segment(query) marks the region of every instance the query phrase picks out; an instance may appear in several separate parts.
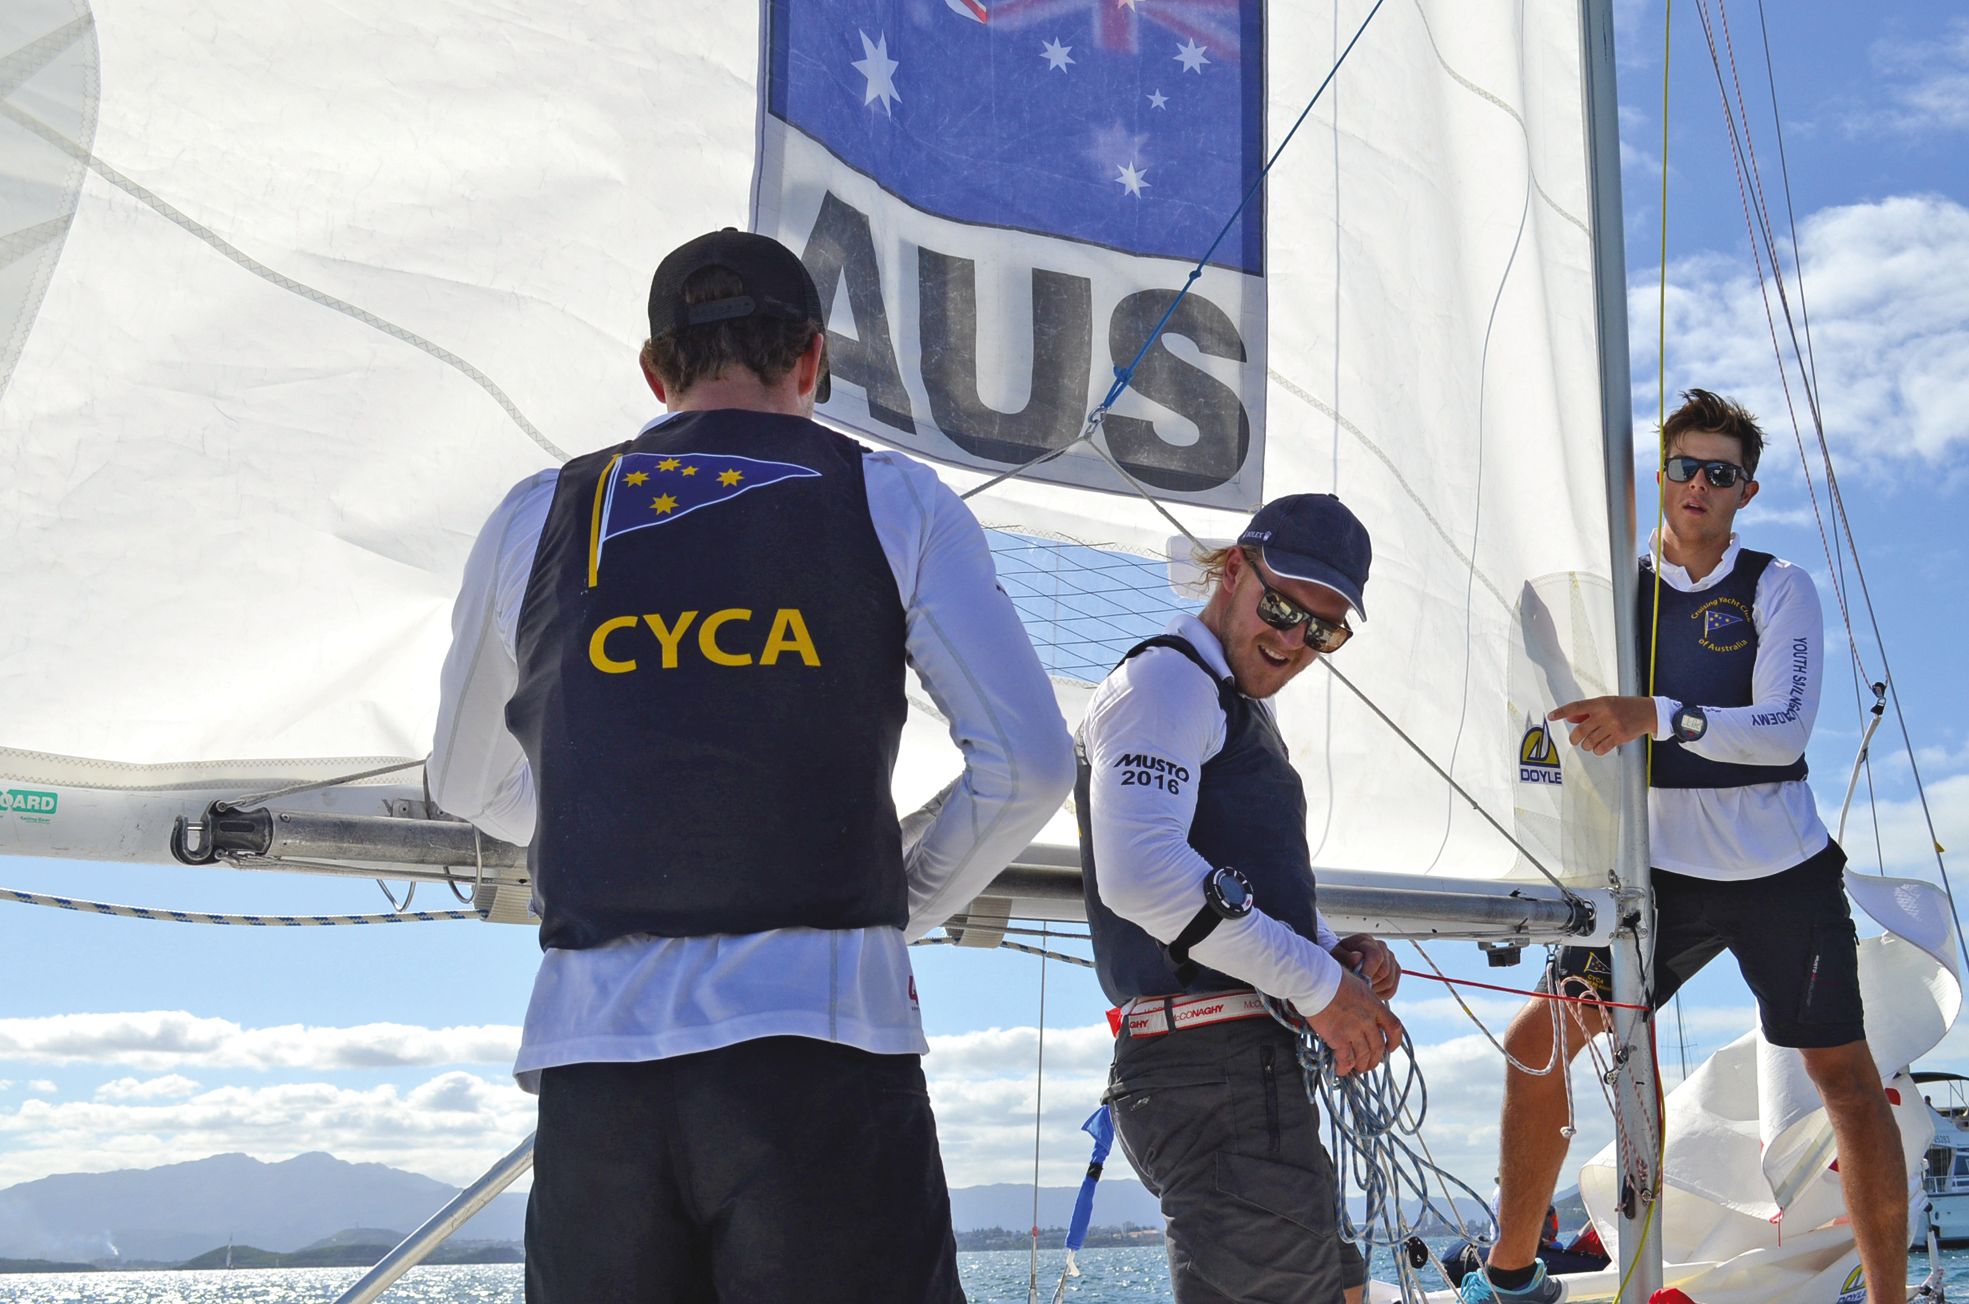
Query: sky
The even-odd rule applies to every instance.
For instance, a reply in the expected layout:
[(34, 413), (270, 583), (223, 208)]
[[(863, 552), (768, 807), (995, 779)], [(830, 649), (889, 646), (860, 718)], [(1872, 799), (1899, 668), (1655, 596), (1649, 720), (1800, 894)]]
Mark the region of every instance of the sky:
[[(1789, 272), (1800, 262), (1825, 423), (1871, 600), (1870, 618), (1851, 558), (1835, 573), (1806, 483), (1753, 265), (1715, 78), (1694, 4), (1677, 4), (1669, 56), (1666, 377), (1671, 391), (1697, 383), (1744, 399), (1770, 432), (1760, 496), (1739, 522), (1755, 543), (1812, 569), (1827, 609), (1829, 644), (1841, 643), (1833, 577), (1843, 574), (1869, 678), (1890, 662), (1913, 748), (1888, 716), (1847, 843), (1856, 867), (1932, 877), (1936, 867), (1911, 775), (1918, 764), (1943, 846), (1969, 848), (1969, 699), (1960, 688), (1969, 572), (1969, 224), (1969, 13), (1919, 0), (1790, 0), (1768, 7), (1797, 244), (1786, 216), (1754, 5), (1729, 8), (1758, 159)], [(532, 930), (472, 923), (274, 931), (198, 928), (12, 907), (0, 931), (0, 1187), (60, 1172), (151, 1166), (235, 1150), (274, 1160), (310, 1149), (398, 1166), (462, 1185), (529, 1132), (533, 1106), (507, 1076), (538, 953)], [(1098, 1103), (1111, 1045), (1092, 975), (1070, 965), (940, 946), (915, 953), (931, 1053), (926, 1062), (951, 1185), (1032, 1181), (1052, 1185), (1077, 1183), (1087, 1153), (1077, 1125)], [(1634, 400), (1642, 457), (1655, 410), (1662, 204), (1663, 7), (1654, 0), (1616, 0)], [(186, 909), (329, 912), (387, 908), (371, 884), (206, 870), (0, 860), (0, 886)], [(1411, 979), (1397, 999), (1433, 1091), (1427, 1130), (1438, 1157), (1481, 1190), (1494, 1173), (1499, 1059), (1439, 985)], [(1752, 1026), (1754, 1003), (1727, 960), (1712, 965), (1661, 1020), (1661, 1060), (1670, 1080)], [(1809, 758), (1821, 809), (1834, 821), (1861, 729), (1849, 670), (1832, 669)], [(1492, 971), (1468, 944), (1436, 944), (1429, 953), (1450, 974), (1528, 986), (1537, 962)], [(1580, 1161), (1612, 1135), (1590, 1075), (1578, 1075)], [(1969, 1072), (1969, 1034), (1955, 1032), (1922, 1066)], [(1496, 1030), (1518, 1006), (1511, 996), (1473, 993), (1470, 1009)], [(441, 910), (449, 894), (425, 886), (414, 904)]]

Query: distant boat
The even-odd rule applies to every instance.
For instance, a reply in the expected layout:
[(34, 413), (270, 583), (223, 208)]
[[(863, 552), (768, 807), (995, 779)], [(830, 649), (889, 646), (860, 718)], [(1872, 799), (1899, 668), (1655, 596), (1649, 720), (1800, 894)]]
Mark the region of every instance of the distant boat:
[(1911, 1074), (1932, 1113), (1935, 1133), (1925, 1155), (1921, 1181), (1928, 1198), (1926, 1207), (1909, 1228), (1914, 1246), (1924, 1246), (1931, 1228), (1942, 1246), (1969, 1244), (1969, 1078), (1954, 1073), (1923, 1071)]

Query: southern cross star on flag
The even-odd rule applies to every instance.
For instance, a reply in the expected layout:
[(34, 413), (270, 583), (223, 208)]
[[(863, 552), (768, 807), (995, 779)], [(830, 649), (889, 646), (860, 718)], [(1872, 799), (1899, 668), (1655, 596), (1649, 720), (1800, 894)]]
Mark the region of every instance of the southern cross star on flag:
[[(1264, 164), (1263, 5), (1248, 0), (770, 0), (767, 110), (912, 206), (954, 221), (1072, 239), (1132, 253), (1192, 260), (1202, 256)], [(1211, 260), (1219, 265), (1262, 276), (1263, 203), (1246, 207)]]
[(663, 453), (628, 453), (619, 458), (609, 472), (596, 558), (609, 539), (632, 531), (664, 525), (698, 510), (719, 506), (750, 492), (792, 479), (819, 476), (819, 472), (801, 465), (718, 453), (667, 452)]

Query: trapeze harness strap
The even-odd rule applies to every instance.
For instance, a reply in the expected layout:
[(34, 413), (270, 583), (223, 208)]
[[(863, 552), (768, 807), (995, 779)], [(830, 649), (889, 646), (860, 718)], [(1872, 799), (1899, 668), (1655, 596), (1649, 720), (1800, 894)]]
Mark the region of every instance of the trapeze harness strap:
[[(1232, 679), (1219, 677), (1187, 639), (1166, 634), (1142, 642), (1122, 658), (1123, 663), (1151, 648), (1169, 648), (1183, 655), (1212, 679), (1227, 720), (1223, 748), (1203, 764), (1196, 778), (1196, 809), (1186, 841), (1212, 866), (1234, 866), (1249, 882), (1258, 907), (1309, 939), (1316, 938), (1315, 886), (1305, 834), (1306, 812), (1303, 784), (1269, 715), (1237, 691)], [(1085, 905), (1093, 941), (1097, 975), (1109, 1000), (1119, 1007), (1140, 996), (1216, 992), (1249, 986), (1238, 978), (1192, 964), (1182, 972), (1168, 947), (1137, 925), (1116, 915), (1100, 898), (1090, 819), (1091, 769), (1083, 747), (1077, 749), (1076, 812), (1079, 829)], [(1160, 758), (1125, 754), (1114, 761), (1117, 769), (1151, 771)], [(1200, 879), (1196, 904), (1203, 903)]]
[[(1774, 558), (1771, 554), (1741, 548), (1730, 574), (1712, 587), (1688, 594), (1666, 583), (1659, 584), (1659, 637), (1652, 648), (1655, 693), (1687, 704), (1709, 707), (1742, 707), (1754, 702), (1754, 671), (1759, 641), (1753, 612), (1757, 583)], [(1803, 755), (1786, 765), (1753, 765), (1716, 761), (1692, 754), (1679, 743), (1651, 743), (1651, 787), (1674, 789), (1738, 787), (1806, 778), (1807, 768)], [(1657, 587), (1651, 560), (1641, 559), (1637, 622), (1639, 663), (1645, 675), (1650, 656)]]
[(577, 458), (564, 467), (543, 529), (518, 628), (519, 683), (506, 714), (536, 776), (539, 819), (530, 854), (543, 947), (585, 948), (627, 935), (685, 936), (903, 925), (907, 901), (898, 824), (890, 787), (906, 710), (904, 614), (894, 577), (870, 519), (860, 446), (803, 418), (739, 410), (680, 414), (625, 445)]

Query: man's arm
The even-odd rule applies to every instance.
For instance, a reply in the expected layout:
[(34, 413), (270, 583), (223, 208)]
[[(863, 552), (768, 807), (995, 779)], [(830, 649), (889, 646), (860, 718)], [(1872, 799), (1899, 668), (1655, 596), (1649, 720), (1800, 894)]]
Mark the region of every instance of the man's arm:
[(1785, 765), (1804, 753), (1818, 711), (1822, 617), (1815, 587), (1803, 569), (1774, 561), (1760, 578), (1753, 606), (1759, 641), (1754, 667), (1751, 705), (1721, 708), (1702, 703), (1684, 704), (1670, 697), (1604, 696), (1566, 704), (1553, 709), (1546, 718), (1571, 723), (1570, 741), (1598, 755), (1645, 735), (1664, 742), (1673, 736), (1672, 716), (1684, 705), (1702, 705), (1708, 726), (1702, 738), (1681, 745), (1695, 755), (1719, 762), (1760, 765)]
[(1074, 783), (1071, 744), (1052, 689), (1008, 596), (1000, 588), (985, 536), (967, 507), (927, 469), (899, 455), (877, 454), (868, 459), (871, 508), (905, 603), (907, 654), (964, 756), (964, 773), (923, 811), (905, 821), (905, 863), (909, 886), (908, 938), (919, 938), (976, 897), (1056, 812)]
[[(1180, 935), (1204, 904), (1202, 884), (1214, 867), (1188, 843), (1202, 766), (1222, 744), (1223, 715), (1214, 683), (1179, 653), (1152, 649), (1129, 661), (1095, 698), (1080, 732), (1091, 770), (1089, 813), (1102, 902), (1166, 945)], [(1332, 1002), (1345, 971), (1329, 952), (1267, 913), (1261, 896), (1248, 916), (1223, 922), (1189, 950), (1194, 961), (1241, 979), (1312, 1016)], [(1185, 771), (1189, 779), (1150, 785), (1124, 784), (1123, 777), (1144, 767), (1119, 765), (1124, 756), (1155, 757), (1164, 776)]]
[(446, 812), (468, 820), (493, 837), (522, 846), (531, 841), (536, 815), (532, 778), (522, 748), (507, 728), (504, 710), (517, 684), (516, 635), (518, 614), (558, 472), (547, 471), (516, 486), (489, 517), (471, 551), (453, 613), (453, 641), (441, 673), (439, 712), (432, 753), (426, 770), (433, 801)]

